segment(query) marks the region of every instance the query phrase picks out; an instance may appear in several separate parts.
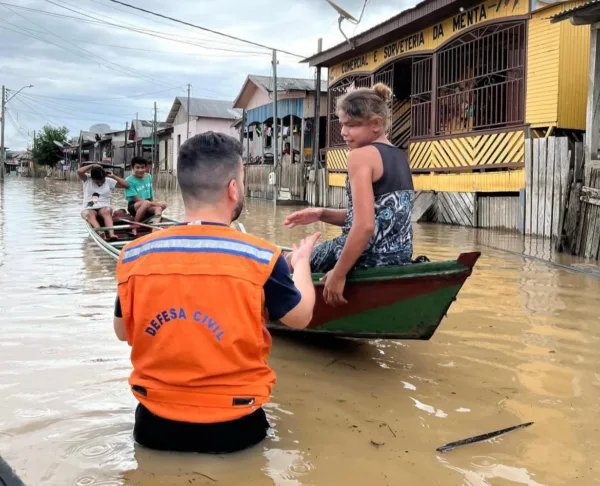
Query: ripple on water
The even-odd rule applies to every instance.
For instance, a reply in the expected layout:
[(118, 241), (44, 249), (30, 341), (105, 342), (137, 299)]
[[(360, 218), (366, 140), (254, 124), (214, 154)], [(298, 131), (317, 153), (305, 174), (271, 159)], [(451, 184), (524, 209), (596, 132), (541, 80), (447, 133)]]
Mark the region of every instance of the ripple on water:
[(92, 461), (97, 464), (102, 463), (104, 464), (110, 460), (122, 455), (124, 447), (120, 447), (127, 441), (123, 436), (124, 433), (130, 434), (130, 431), (123, 432), (113, 425), (95, 426), (91, 426), (87, 429), (71, 435), (65, 438), (66, 447), (63, 453), (63, 458), (77, 458), (86, 461)]
[(90, 475), (78, 477), (72, 484), (72, 486), (123, 486), (126, 484), (124, 479), (99, 479), (94, 476)]
[(21, 418), (26, 419), (30, 419), (44, 417), (50, 415), (52, 412), (48, 409), (39, 409), (19, 409), (15, 410), (15, 415)]

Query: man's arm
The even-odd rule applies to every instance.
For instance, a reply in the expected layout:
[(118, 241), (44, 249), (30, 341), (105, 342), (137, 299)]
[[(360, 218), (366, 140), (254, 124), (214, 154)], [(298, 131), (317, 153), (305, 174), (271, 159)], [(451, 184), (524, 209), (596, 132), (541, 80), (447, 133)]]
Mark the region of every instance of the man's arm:
[(117, 182), (116, 187), (118, 188), (122, 188), (126, 189), (129, 188), (129, 183), (112, 172), (107, 172), (107, 177), (111, 178)]
[(117, 337), (121, 341), (127, 341), (125, 330), (124, 320), (122, 316), (122, 312), (119, 298), (117, 295), (115, 302), (115, 306), (113, 323), (114, 331)]
[(271, 275), (264, 287), (265, 295), (265, 303), (271, 320), (278, 320), (290, 328), (305, 329), (312, 319), (315, 302), (315, 292), (310, 269), (310, 255), (313, 247), (320, 234), (316, 234), (308, 238), (294, 254), (294, 276), (290, 276), (289, 266), (282, 254), (274, 267)]
[(94, 166), (96, 166), (101, 167), (97, 164), (87, 164), (89, 165), (84, 165), (80, 167), (77, 171), (77, 174), (80, 179), (85, 182), (87, 180), (87, 176), (86, 173), (91, 170)]

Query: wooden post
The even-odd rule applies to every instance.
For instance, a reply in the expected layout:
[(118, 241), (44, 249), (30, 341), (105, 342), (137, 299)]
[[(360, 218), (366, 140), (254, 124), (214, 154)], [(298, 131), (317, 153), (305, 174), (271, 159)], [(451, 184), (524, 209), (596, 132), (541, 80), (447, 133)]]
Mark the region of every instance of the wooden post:
[(276, 176), (275, 195), (274, 199), (276, 203), (279, 193), (281, 172), (278, 154), (278, 121), (277, 98), (278, 100), (277, 91), (278, 90), (277, 83), (277, 51), (273, 50), (272, 56), (273, 76), (273, 132), (272, 142), (274, 159), (274, 167)]
[[(315, 95), (315, 109), (313, 126), (315, 130), (313, 140), (313, 153), (314, 169), (317, 170), (321, 168), (320, 163), (320, 152), (319, 148), (320, 144), (320, 103), (321, 93), (320, 89), (321, 85), (321, 67), (317, 65), (316, 70)], [(319, 54), (322, 50), (322, 38), (318, 38), (318, 47), (317, 51)]]
[(539, 139), (533, 139), (532, 175), (532, 181), (531, 212), (531, 234), (538, 234), (538, 218), (539, 184)]
[(82, 149), (83, 141), (82, 134), (82, 130), (80, 130), (79, 145), (79, 167), (81, 167), (82, 159)]
[(524, 226), (525, 234), (530, 235), (532, 232), (532, 228), (531, 224), (532, 218), (531, 210), (532, 202), (532, 139), (528, 137), (525, 141), (525, 174), (526, 182), (525, 199), (524, 222)]
[(290, 114), (290, 152), (291, 160), (292, 164), (294, 160), (293, 150), (294, 146), (293, 137), (293, 116), (294, 115)]
[(585, 152), (585, 185), (589, 185), (590, 180), (591, 162), (598, 159), (598, 153), (600, 132), (600, 110), (598, 110), (598, 106), (600, 99), (600, 37), (598, 29), (592, 28), (590, 39), (590, 52), (588, 82), (588, 91), (586, 121)]
[(5, 165), (5, 146), (4, 148), (5, 140), (5, 125), (6, 107), (5, 109), (6, 101), (6, 89), (4, 85), (2, 86), (0, 103), (1, 109), (0, 144), (0, 181), (4, 179)]

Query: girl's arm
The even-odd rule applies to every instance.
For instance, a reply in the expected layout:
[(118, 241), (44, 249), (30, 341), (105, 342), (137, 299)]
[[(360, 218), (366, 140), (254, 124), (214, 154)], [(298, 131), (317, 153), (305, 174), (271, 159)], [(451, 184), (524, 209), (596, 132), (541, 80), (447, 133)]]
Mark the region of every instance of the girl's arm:
[(319, 221), (329, 224), (337, 226), (343, 226), (347, 215), (347, 209), (331, 209), (323, 208), (319, 217)]
[(373, 181), (374, 165), (381, 156), (375, 147), (370, 146), (351, 151), (348, 156), (348, 169), (353, 198), (354, 212), (354, 219), (341, 255), (333, 270), (338, 277), (345, 277), (355, 264), (369, 242), (375, 229), (374, 195), (372, 185)]

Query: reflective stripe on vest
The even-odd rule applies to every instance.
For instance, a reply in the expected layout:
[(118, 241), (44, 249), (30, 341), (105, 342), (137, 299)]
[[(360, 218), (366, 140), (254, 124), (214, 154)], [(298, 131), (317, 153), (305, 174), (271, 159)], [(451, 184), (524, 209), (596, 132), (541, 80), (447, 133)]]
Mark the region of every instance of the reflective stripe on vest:
[(264, 286), (281, 252), (278, 247), (260, 239), (226, 227), (207, 225), (174, 227), (139, 239), (124, 248), (117, 266), (118, 289), (128, 342), (132, 347), (131, 359), (134, 368), (129, 381), (136, 398), (156, 415), (173, 420), (204, 423), (228, 421), (244, 416), (268, 401), (276, 376), (267, 363), (272, 340), (264, 321)]

